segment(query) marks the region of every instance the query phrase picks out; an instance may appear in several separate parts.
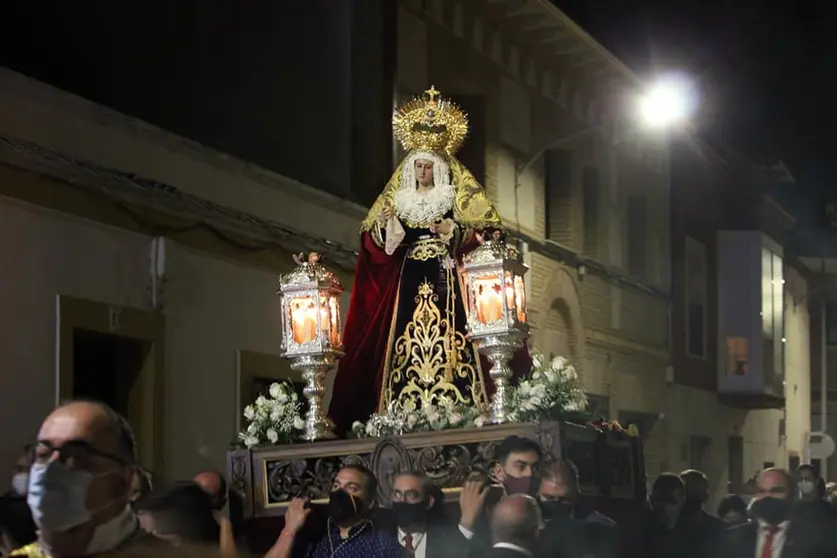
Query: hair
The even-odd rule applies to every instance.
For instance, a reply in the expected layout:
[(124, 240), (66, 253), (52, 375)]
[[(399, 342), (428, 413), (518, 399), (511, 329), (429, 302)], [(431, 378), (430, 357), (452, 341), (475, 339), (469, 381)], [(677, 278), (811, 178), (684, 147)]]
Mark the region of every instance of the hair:
[(766, 468), (756, 475), (756, 480), (758, 483), (758, 478), (767, 473), (775, 472), (780, 474), (785, 480), (789, 493), (790, 499), (795, 499), (797, 494), (797, 483), (795, 477), (786, 470), (778, 467), (770, 467)]
[(537, 454), (539, 459), (542, 458), (542, 451), (540, 445), (534, 440), (516, 435), (512, 435), (505, 438), (498, 446), (495, 452), (496, 461), (502, 465), (512, 453), (516, 453), (533, 452)]
[[(502, 498), (491, 518), (491, 528), (494, 542), (524, 543), (532, 541), (536, 533), (542, 526), (542, 519), (540, 509), (536, 500), (531, 496), (523, 494), (515, 494)], [(510, 500), (523, 500), (523, 506), (522, 513), (518, 514), (501, 508), (504, 503), (508, 504)]]
[(542, 480), (554, 481), (560, 478), (576, 487), (579, 487), (579, 472), (577, 467), (572, 461), (566, 460), (558, 460), (547, 464), (541, 469), (540, 476)]
[(136, 438), (133, 430), (128, 421), (111, 407), (105, 403), (96, 399), (80, 398), (75, 398), (62, 403), (56, 409), (64, 408), (73, 404), (81, 403), (94, 406), (102, 411), (109, 423), (109, 427), (117, 442), (118, 452), (117, 456), (123, 459), (127, 465), (135, 465), (138, 459)]
[(378, 482), (374, 473), (367, 467), (365, 465), (352, 463), (353, 464), (346, 464), (341, 467), (341, 470), (353, 470), (363, 475), (366, 479), (366, 496), (372, 501), (377, 501)]
[(811, 473), (817, 479), (822, 478), (817, 473), (815, 469), (812, 465), (808, 464), (803, 464), (798, 466), (796, 470), (797, 475), (803, 471), (807, 471)]
[(703, 472), (696, 469), (688, 469), (681, 472), (679, 476), (684, 486), (685, 494), (686, 498), (697, 500), (703, 503), (708, 496), (709, 485), (708, 478)]
[(685, 493), (685, 487), (683, 482), (679, 476), (673, 473), (666, 472), (660, 474), (654, 481), (651, 491), (651, 494), (660, 493), (670, 494), (679, 489), (681, 492)]
[(724, 497), (719, 504), (717, 511), (718, 516), (722, 518), (729, 512), (735, 512), (740, 513), (743, 517), (747, 518), (747, 504), (741, 497), (735, 494), (731, 494)]
[(183, 481), (169, 484), (151, 492), (137, 502), (137, 512), (150, 514), (153, 518), (156, 532), (162, 535), (174, 535), (186, 542), (195, 543), (218, 543), (220, 536), (220, 528), (213, 514), (211, 497), (199, 486), (192, 481), (182, 482)]

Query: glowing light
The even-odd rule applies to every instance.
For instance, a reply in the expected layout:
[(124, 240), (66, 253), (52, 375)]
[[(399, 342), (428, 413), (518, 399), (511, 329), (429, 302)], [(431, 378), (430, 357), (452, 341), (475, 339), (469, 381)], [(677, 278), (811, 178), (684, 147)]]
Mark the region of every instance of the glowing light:
[(648, 90), (639, 100), (639, 111), (641, 119), (646, 126), (657, 129), (670, 127), (682, 123), (690, 116), (695, 105), (693, 89), (690, 83), (682, 77), (670, 77), (660, 81)]

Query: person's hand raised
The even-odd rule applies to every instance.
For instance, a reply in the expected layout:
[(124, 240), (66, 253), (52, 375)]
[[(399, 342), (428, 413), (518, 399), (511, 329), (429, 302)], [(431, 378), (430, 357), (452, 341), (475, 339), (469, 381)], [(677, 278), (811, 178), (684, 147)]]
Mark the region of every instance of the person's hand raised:
[(464, 484), (461, 492), (459, 501), (460, 507), (460, 526), (472, 531), (478, 517), (482, 514), (488, 489), (482, 480), (476, 480), (472, 481), (468, 481)]
[(311, 509), (305, 507), (309, 500), (302, 498), (294, 498), (289, 505), (284, 517), (285, 521), (285, 526), (284, 530), (294, 534), (298, 533), (303, 527), (308, 516), (311, 512)]

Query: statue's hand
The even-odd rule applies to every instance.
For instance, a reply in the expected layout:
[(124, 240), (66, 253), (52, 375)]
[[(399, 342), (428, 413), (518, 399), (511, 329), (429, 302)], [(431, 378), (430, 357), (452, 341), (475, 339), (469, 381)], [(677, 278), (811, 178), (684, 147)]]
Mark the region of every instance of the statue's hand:
[(387, 221), (395, 216), (395, 210), (391, 203), (387, 202), (382, 209), (380, 214), (383, 221)]
[(453, 232), (455, 227), (455, 223), (450, 219), (445, 219), (441, 221), (434, 224), (430, 227), (431, 232), (435, 233), (444, 238), (451, 236)]

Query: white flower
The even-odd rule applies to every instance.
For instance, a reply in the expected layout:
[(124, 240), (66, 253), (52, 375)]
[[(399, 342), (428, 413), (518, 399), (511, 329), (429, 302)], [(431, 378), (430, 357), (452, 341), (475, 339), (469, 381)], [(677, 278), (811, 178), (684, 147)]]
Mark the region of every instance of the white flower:
[(255, 410), (252, 405), (247, 405), (244, 409), (244, 418), (248, 420), (253, 420), (255, 416)]
[(282, 419), (282, 414), (279, 410), (275, 409), (273, 411), (272, 409), (270, 416), (270, 420), (274, 422), (278, 422)]
[(277, 399), (283, 392), (282, 386), (278, 383), (272, 383), (269, 388), (269, 393), (272, 398)]
[(250, 434), (255, 434), (259, 431), (259, 426), (256, 422), (249, 424), (247, 428), (247, 432)]
[(366, 426), (366, 434), (370, 436), (375, 436), (376, 434), (376, 430), (375, 426), (374, 421), (370, 421)]
[(271, 414), (276, 413), (280, 414), (280, 415), (285, 413), (285, 408), (286, 406), (280, 403), (278, 403), (274, 402), (272, 406), (272, 410)]
[(566, 359), (560, 356), (558, 356), (553, 358), (550, 364), (551, 369), (555, 370), (559, 370), (563, 369), (566, 365)]
[(249, 436), (244, 438), (244, 443), (247, 448), (250, 448), (254, 446), (258, 445), (259, 441), (257, 437), (251, 436)]
[(263, 396), (259, 395), (261, 396), (258, 396), (255, 402), (256, 407), (265, 407), (267, 404), (267, 399)]
[(293, 425), (295, 429), (300, 430), (302, 430), (305, 426), (305, 422), (301, 417), (297, 416), (296, 416), (293, 421)]
[(538, 369), (542, 368), (543, 364), (543, 358), (541, 354), (537, 353), (533, 353), (531, 356), (532, 364), (533, 369)]
[(276, 397), (275, 398), (276, 401), (283, 404), (288, 402), (290, 398), (287, 393), (283, 391)]
[(486, 419), (484, 416), (480, 415), (474, 420), (474, 426), (478, 428), (482, 428), (484, 426)]
[(449, 417), (449, 421), (451, 425), (456, 425), (463, 419), (462, 415), (456, 412), (452, 412)]
[(266, 433), (267, 437), (270, 442), (275, 444), (278, 440), (278, 433), (273, 428), (269, 428)]
[(532, 408), (537, 408), (541, 406), (543, 402), (543, 401), (542, 397), (538, 396), (534, 396), (530, 399), (529, 403)]

